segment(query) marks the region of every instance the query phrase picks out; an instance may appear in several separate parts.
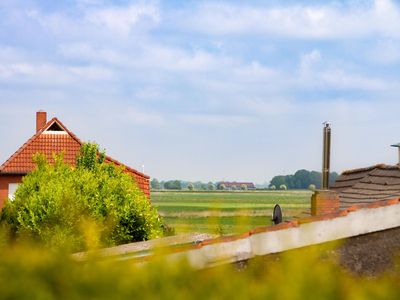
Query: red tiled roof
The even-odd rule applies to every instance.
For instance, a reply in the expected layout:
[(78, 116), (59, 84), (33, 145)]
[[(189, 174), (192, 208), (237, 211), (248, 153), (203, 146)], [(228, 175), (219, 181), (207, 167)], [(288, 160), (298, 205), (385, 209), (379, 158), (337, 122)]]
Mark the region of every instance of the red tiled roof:
[[(82, 142), (56, 118), (52, 118), (46, 125), (24, 144), (6, 161), (0, 166), (0, 174), (25, 174), (34, 170), (35, 166), (33, 159), (34, 154), (39, 153), (44, 154), (49, 162), (53, 162), (53, 155), (56, 153), (63, 153), (65, 162), (71, 165), (75, 165), (77, 156), (79, 153)], [(149, 176), (135, 170), (108, 156), (104, 160), (109, 163), (114, 163), (115, 165), (124, 167), (126, 172), (132, 175), (135, 179), (138, 185), (148, 197), (150, 195), (149, 184)], [(56, 121), (65, 132), (57, 132), (45, 131)]]

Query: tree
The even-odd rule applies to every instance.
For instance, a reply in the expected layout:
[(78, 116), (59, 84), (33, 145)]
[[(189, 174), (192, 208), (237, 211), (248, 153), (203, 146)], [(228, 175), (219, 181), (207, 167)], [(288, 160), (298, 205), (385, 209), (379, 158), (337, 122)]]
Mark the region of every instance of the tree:
[(210, 181), (207, 185), (207, 189), (210, 190), (215, 190), (215, 185), (211, 182)]
[[(302, 169), (297, 171), (296, 171), (294, 175), (280, 175), (273, 177), (270, 183), (270, 186), (274, 185), (277, 187), (283, 184), (289, 189), (308, 189), (310, 184), (314, 184), (317, 188), (321, 188), (321, 172), (311, 171), (312, 172)], [(338, 175), (335, 171), (334, 173), (330, 173), (330, 185), (334, 183)]]
[(76, 168), (70, 166), (64, 163), (62, 155), (54, 155), (54, 164), (49, 164), (43, 155), (35, 155), (34, 160), (37, 166), (35, 170), (24, 177), (22, 183), (17, 189), (14, 201), (7, 201), (0, 217), (1, 222), (8, 224), (17, 236), (26, 234), (43, 242), (47, 245), (78, 250), (85, 248), (85, 244), (88, 240), (88, 230), (92, 229), (98, 234), (89, 236), (89, 240), (97, 239), (99, 245), (106, 246), (149, 239), (160, 235), (162, 225), (156, 210), (135, 183), (130, 175), (124, 173), (123, 169), (104, 162), (104, 154), (99, 153), (97, 144), (83, 144)]
[(311, 174), (308, 170), (302, 169), (295, 172), (294, 176), (297, 180), (298, 184), (295, 188), (304, 189), (308, 188), (311, 183), (312, 185)]
[(339, 174), (335, 172), (331, 172), (333, 173), (330, 173), (329, 181), (329, 185), (333, 185), (331, 184), (335, 183), (336, 180), (339, 175)]
[(268, 188), (271, 190), (276, 190), (276, 186), (274, 185), (272, 185)]
[(160, 182), (155, 178), (153, 180), (152, 178), (150, 185), (151, 185), (151, 189), (156, 189), (156, 190), (161, 188)]
[(188, 186), (187, 186), (190, 191), (192, 191), (194, 189), (194, 185), (191, 183), (189, 183)]
[(208, 190), (208, 188), (207, 184), (203, 183), (201, 184), (200, 185), (200, 189), (203, 190)]
[(226, 188), (225, 184), (221, 183), (219, 183), (217, 187), (219, 191), (220, 190), (226, 190)]
[(182, 188), (181, 181), (177, 180), (171, 180), (164, 183), (164, 188), (170, 190), (181, 190)]
[(281, 185), (280, 185), (279, 189), (282, 190), (287, 190), (287, 186), (283, 184)]
[(278, 176), (273, 177), (273, 178), (270, 183), (270, 186), (275, 185), (277, 187), (278, 187), (283, 184), (286, 184), (285, 176), (280, 175)]
[(247, 185), (246, 184), (242, 184), (241, 187), (242, 190), (247, 190)]
[(314, 184), (310, 184), (308, 188), (309, 190), (314, 191), (316, 190), (316, 186)]
[(317, 189), (321, 187), (321, 180), (322, 174), (319, 172), (315, 171), (311, 171), (310, 173), (311, 179), (311, 183), (315, 185)]

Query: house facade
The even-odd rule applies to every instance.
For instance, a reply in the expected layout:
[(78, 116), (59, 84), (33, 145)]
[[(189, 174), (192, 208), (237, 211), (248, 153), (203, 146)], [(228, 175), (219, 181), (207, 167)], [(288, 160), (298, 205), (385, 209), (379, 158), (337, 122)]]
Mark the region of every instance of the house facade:
[[(82, 142), (77, 136), (67, 129), (56, 117), (47, 122), (47, 113), (42, 111), (36, 112), (36, 133), (27, 141), (8, 159), (0, 166), (0, 209), (8, 199), (12, 199), (15, 192), (23, 177), (29, 172), (35, 169), (35, 165), (33, 159), (33, 155), (38, 153), (44, 154), (49, 162), (53, 162), (53, 153), (63, 153), (65, 162), (71, 165), (75, 165), (77, 156), (78, 156)], [(126, 173), (132, 176), (138, 186), (148, 198), (150, 196), (150, 186), (149, 181), (150, 177), (134, 169), (129, 167), (106, 155), (105, 162), (124, 167)]]

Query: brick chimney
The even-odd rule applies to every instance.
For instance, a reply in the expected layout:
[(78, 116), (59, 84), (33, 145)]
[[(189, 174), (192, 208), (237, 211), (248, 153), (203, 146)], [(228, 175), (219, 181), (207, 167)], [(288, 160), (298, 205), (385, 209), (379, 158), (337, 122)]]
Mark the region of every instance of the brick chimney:
[(335, 212), (339, 210), (340, 199), (338, 193), (329, 189), (330, 158), (331, 132), (330, 122), (325, 122), (323, 132), (323, 156), (322, 179), (322, 185), (321, 190), (315, 191), (311, 198), (311, 215), (313, 216), (326, 214)]
[(312, 196), (311, 199), (311, 215), (314, 216), (327, 214), (331, 213), (336, 212), (339, 210), (339, 206), (340, 202), (339, 196), (337, 192), (330, 190), (316, 190)]
[(36, 113), (36, 132), (40, 131), (46, 124), (47, 122), (47, 113), (44, 111), (41, 110)]

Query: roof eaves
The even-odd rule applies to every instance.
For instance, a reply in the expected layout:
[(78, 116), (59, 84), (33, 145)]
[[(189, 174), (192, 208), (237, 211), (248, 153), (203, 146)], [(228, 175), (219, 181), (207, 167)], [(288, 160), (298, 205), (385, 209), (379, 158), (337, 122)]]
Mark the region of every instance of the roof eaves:
[(378, 168), (383, 168), (392, 167), (384, 164), (377, 164), (369, 167), (353, 169), (343, 171), (341, 175), (347, 175), (355, 173), (371, 171)]

